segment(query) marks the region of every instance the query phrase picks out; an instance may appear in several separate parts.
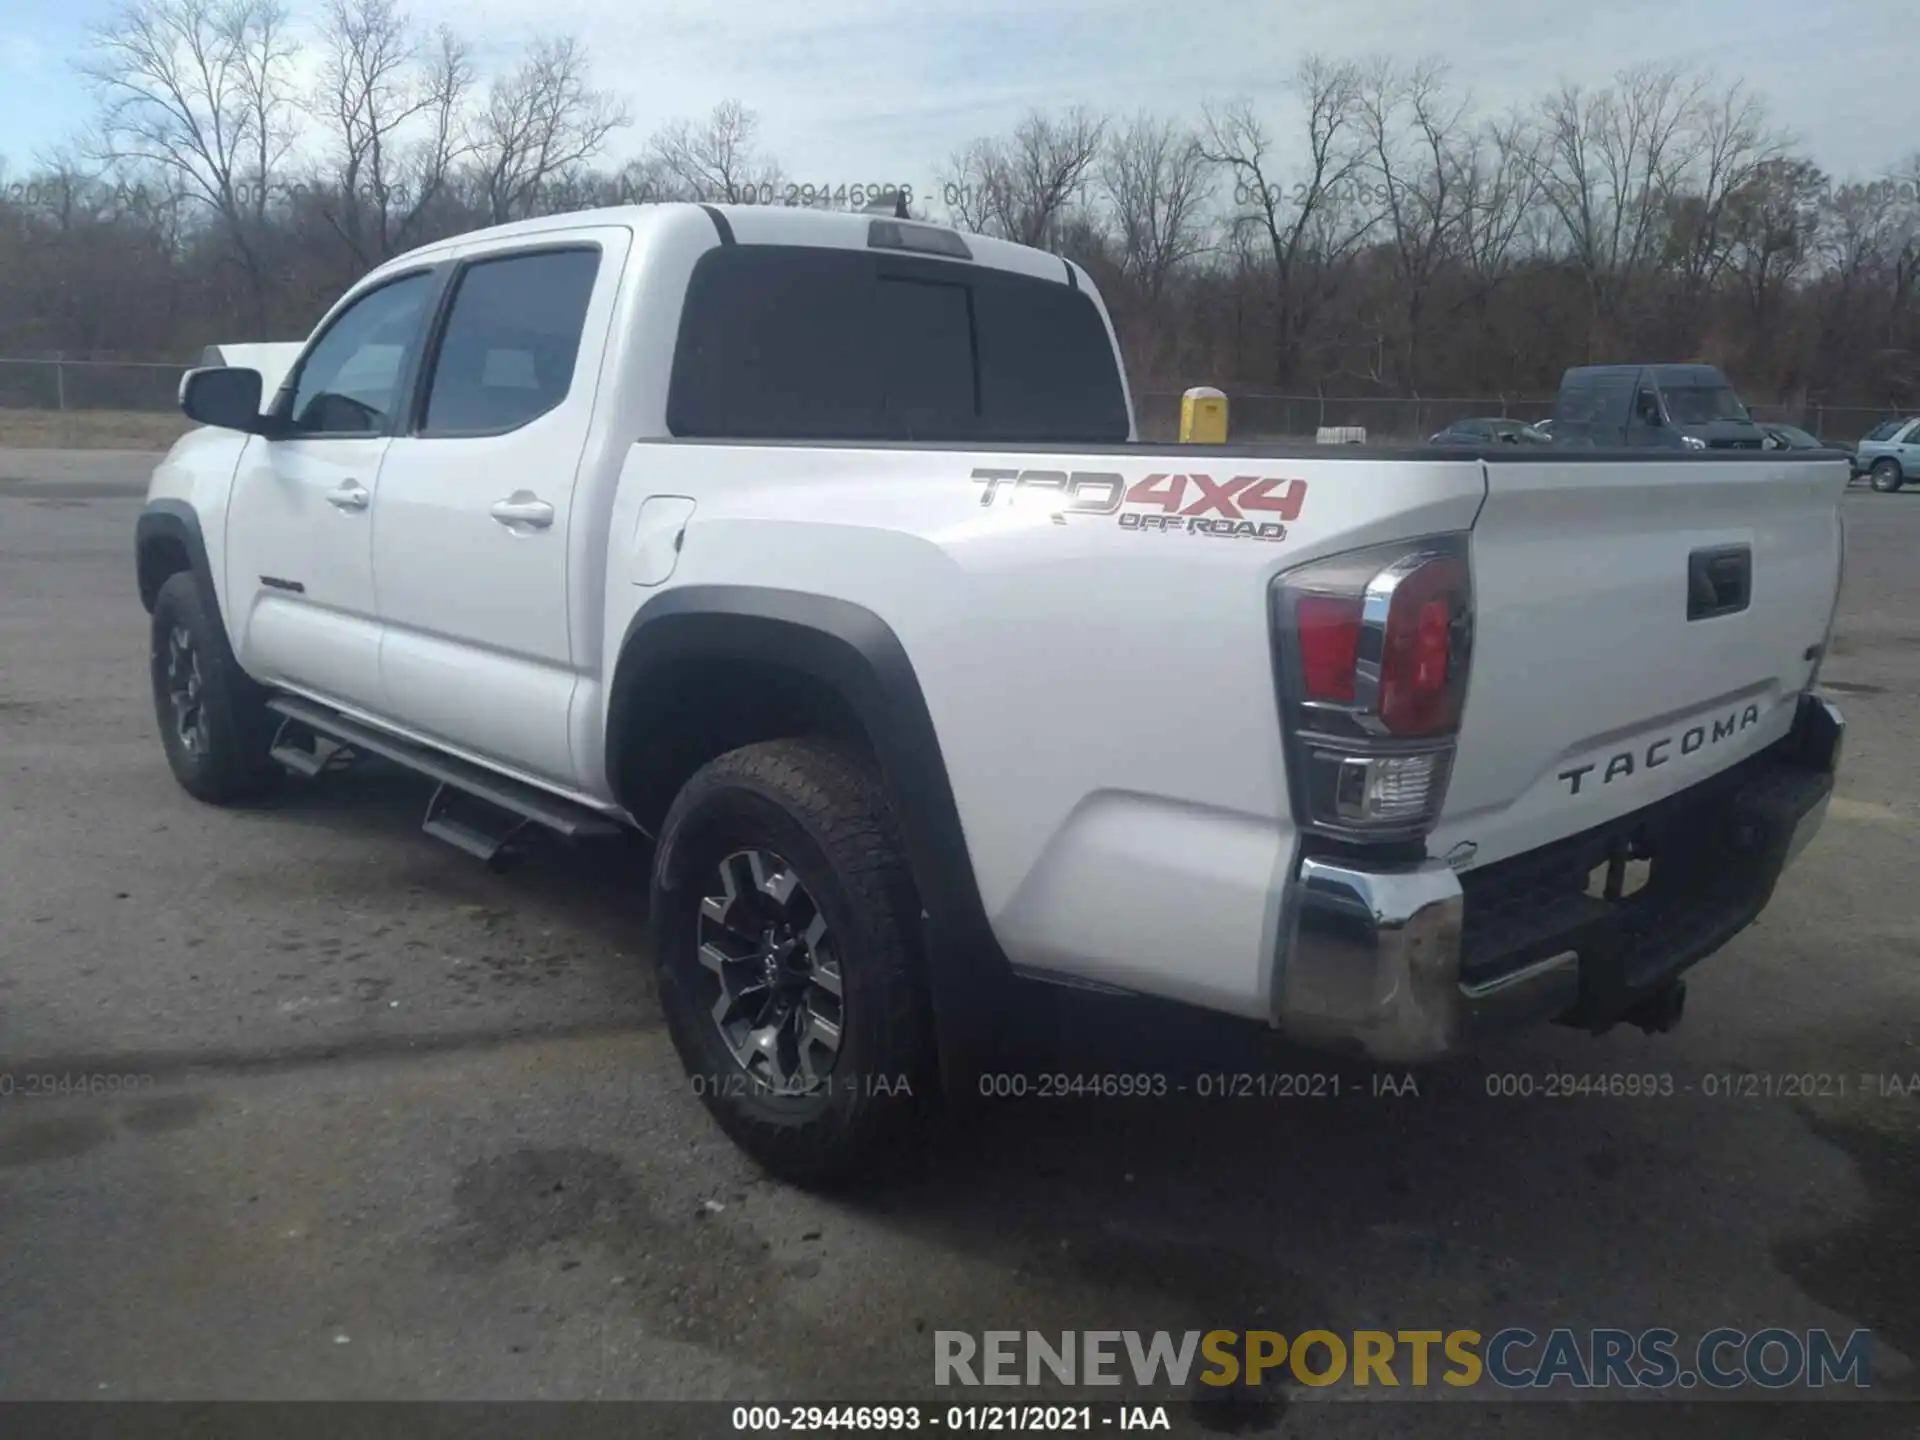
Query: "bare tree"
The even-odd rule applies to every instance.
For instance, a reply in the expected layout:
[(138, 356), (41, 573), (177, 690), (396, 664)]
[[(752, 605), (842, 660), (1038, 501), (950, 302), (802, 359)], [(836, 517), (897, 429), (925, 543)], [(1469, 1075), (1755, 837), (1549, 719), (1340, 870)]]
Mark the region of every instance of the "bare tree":
[(1175, 273), (1208, 248), (1206, 209), (1213, 186), (1198, 137), (1171, 122), (1142, 114), (1110, 135), (1098, 166), (1098, 180), (1116, 238), (1120, 270), (1137, 289), (1149, 307), (1158, 308)]
[[(1478, 122), (1438, 68), (1310, 62), (1297, 74), (1291, 115), (1234, 107), (1206, 116), (1196, 147), (1178, 118), (1103, 122), (1083, 111), (1033, 116), (959, 154), (948, 194), (964, 223), (1071, 254), (1101, 285), (1140, 395), (1201, 381), (1339, 396), (1383, 388), (1517, 397), (1549, 393), (1581, 351), (1715, 355), (1754, 398), (1908, 406), (1920, 397), (1920, 159), (1875, 181), (1832, 184), (1768, 128), (1759, 98), (1680, 69), (1642, 69)], [(82, 155), (49, 155), (0, 193), (0, 347), (179, 355), (236, 333), (297, 334), (338, 294), (343, 276), (422, 240), (529, 213), (680, 195), (738, 199), (776, 174), (752, 114), (736, 102), (660, 134), (618, 169), (597, 158), (621, 114), (588, 80), (584, 50), (552, 42), (522, 53), (486, 91), (455, 36), (421, 34), (395, 0), (337, 0), (321, 25), (305, 132), (288, 109), (290, 38), (276, 0), (134, 0), (87, 66), (101, 92), (99, 133)], [(1323, 409), (1278, 403), (1241, 412), (1247, 424), (1295, 432)]]
[(101, 158), (136, 171), (168, 175), (188, 198), (207, 207), (222, 226), (245, 275), (256, 323), (265, 326), (266, 304), (260, 237), (280, 166), (294, 140), (291, 70), (295, 49), (280, 0), (135, 0), (113, 20), (92, 32), (92, 58), (80, 68), (101, 97)]
[(488, 221), (498, 224), (538, 212), (544, 190), (598, 155), (613, 132), (630, 122), (626, 110), (608, 93), (589, 86), (587, 53), (575, 38), (565, 38), (540, 41), (521, 65), (490, 87), (486, 103), (475, 121), (471, 140)]
[(1480, 306), (1510, 274), (1530, 220), (1537, 214), (1540, 134), (1524, 114), (1515, 113), (1484, 123), (1472, 142), (1465, 170), (1461, 176), (1455, 250), (1470, 283), (1473, 302)]
[(1299, 377), (1306, 334), (1327, 297), (1326, 279), (1349, 260), (1375, 223), (1375, 216), (1354, 216), (1351, 187), (1364, 162), (1364, 149), (1355, 143), (1360, 77), (1358, 67), (1310, 55), (1297, 70), (1293, 84), (1305, 110), (1303, 177), (1288, 184), (1289, 173), (1275, 154), (1274, 137), (1246, 102), (1207, 114), (1203, 156), (1226, 172), (1232, 181), (1232, 230), (1264, 247), (1275, 330), (1271, 379), (1283, 386)]
[(759, 116), (736, 100), (718, 103), (702, 125), (682, 119), (664, 128), (653, 137), (648, 146), (648, 162), (630, 173), (633, 182), (654, 193), (649, 198), (748, 203), (764, 198), (766, 187), (779, 184), (780, 168), (759, 154), (755, 144), (759, 128)]
[(1612, 86), (1590, 93), (1570, 85), (1548, 99), (1541, 108), (1543, 139), (1538, 175), (1541, 195), (1556, 216), (1572, 258), (1587, 285), (1590, 305), (1587, 350), (1590, 358), (1604, 330), (1615, 323), (1625, 291), (1655, 252), (1666, 202), (1682, 182), (1698, 152), (1697, 106), (1702, 84), (1677, 66), (1639, 66), (1621, 72)]
[(429, 39), (419, 34), (395, 0), (330, 0), (320, 32), (324, 59), (312, 111), (332, 135), (331, 169), (322, 188), (326, 220), (344, 241), (357, 268), (370, 268), (406, 248), (415, 238), (423, 214), (438, 200), (463, 149), (462, 111), (474, 77), (466, 44), (445, 28)]
[(1739, 278), (1756, 332), (1764, 333), (1774, 317), (1781, 294), (1816, 256), (1823, 199), (1829, 187), (1828, 177), (1809, 161), (1778, 158), (1759, 165), (1726, 201), (1724, 227), (1728, 234), (1728, 262)]
[(1400, 309), (1399, 369), (1401, 388), (1416, 394), (1421, 383), (1422, 340), (1431, 294), (1459, 233), (1472, 174), (1472, 159), (1466, 133), (1470, 102), (1449, 93), (1444, 65), (1430, 59), (1403, 71), (1389, 62), (1376, 63), (1360, 87), (1357, 109), (1367, 148), (1365, 171), (1373, 181), (1372, 203), (1380, 212), (1395, 267)]
[(941, 178), (955, 220), (966, 229), (1048, 249), (1060, 249), (1063, 225), (1084, 202), (1105, 134), (1105, 122), (1080, 106), (1055, 115), (1033, 110), (1020, 121), (1009, 138), (978, 139), (952, 158)]
[(1696, 308), (1729, 260), (1728, 205), (1771, 162), (1786, 154), (1786, 138), (1766, 125), (1766, 105), (1738, 81), (1713, 95), (1710, 79), (1703, 79), (1692, 101), (1692, 173), (1668, 197), (1668, 262), (1683, 280), (1689, 304)]

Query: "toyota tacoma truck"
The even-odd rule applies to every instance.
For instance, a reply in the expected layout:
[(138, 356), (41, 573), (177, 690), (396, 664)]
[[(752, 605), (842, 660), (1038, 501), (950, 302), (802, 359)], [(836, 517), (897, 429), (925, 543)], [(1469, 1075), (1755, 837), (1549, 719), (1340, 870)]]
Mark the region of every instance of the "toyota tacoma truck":
[(379, 267), (331, 308), (271, 395), (249, 368), (200, 367), (181, 382), (192, 430), (159, 463), (137, 531), (138, 592), (151, 616), (151, 684), (168, 764), (190, 795), (223, 806), (372, 755), (435, 781), (423, 828), (487, 861), (543, 831), (583, 843), (636, 830), (651, 838), (650, 904), (662, 1006), (680, 1056), (722, 1128), (764, 1166), (803, 1180), (845, 1175), (889, 1156), (936, 1097), (965, 1089), (1037, 981), (1181, 1002), (1263, 1022), (1298, 1041), (1397, 1065), (1461, 1053), (1524, 1021), (1665, 1029), (1678, 1015), (1682, 973), (1752, 922), (1825, 813), (1844, 723), (1815, 690), (1842, 575), (1844, 461), (1754, 453), (1142, 444), (1107, 311), (1084, 269), (1052, 254), (900, 218), (685, 203), (539, 218), (439, 242)]

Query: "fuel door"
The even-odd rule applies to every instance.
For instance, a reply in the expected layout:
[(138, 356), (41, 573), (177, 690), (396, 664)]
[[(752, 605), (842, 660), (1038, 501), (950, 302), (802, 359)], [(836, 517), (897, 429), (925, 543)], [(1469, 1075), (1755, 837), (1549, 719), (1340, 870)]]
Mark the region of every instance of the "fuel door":
[(695, 499), (683, 496), (655, 495), (646, 498), (639, 511), (634, 532), (634, 584), (641, 586), (655, 586), (670, 578), (676, 567), (686, 527), (696, 507)]

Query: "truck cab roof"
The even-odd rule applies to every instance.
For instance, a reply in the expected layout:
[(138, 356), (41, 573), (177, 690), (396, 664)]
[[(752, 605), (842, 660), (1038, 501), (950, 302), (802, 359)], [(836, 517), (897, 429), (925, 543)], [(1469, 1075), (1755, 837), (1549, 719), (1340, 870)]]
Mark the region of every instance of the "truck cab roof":
[(1717, 367), (1702, 363), (1657, 362), (1648, 364), (1595, 365), (1569, 368), (1562, 383), (1598, 376), (1628, 376), (1651, 375), (1656, 383), (1675, 385), (1722, 385), (1728, 383), (1724, 375)]
[[(876, 234), (903, 234), (911, 239), (950, 237), (945, 249), (910, 243), (892, 248), (1024, 274), (1079, 288), (1090, 285), (1082, 271), (1063, 257), (1017, 243), (916, 220), (902, 220), (860, 211), (832, 211), (796, 206), (664, 202), (580, 210), (512, 222), (437, 241), (400, 256), (380, 267), (381, 272), (517, 240), (601, 226), (620, 226), (634, 231), (636, 242), (672, 227), (699, 226), (715, 233), (721, 243), (863, 249), (876, 247)], [(951, 248), (956, 240), (965, 253)]]

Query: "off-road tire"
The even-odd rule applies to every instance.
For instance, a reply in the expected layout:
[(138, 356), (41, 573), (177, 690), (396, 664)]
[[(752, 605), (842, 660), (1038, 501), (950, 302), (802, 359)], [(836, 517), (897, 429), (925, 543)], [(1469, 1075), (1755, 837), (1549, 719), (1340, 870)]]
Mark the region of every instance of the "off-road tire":
[[(918, 1148), (937, 1082), (931, 1014), (924, 974), (919, 902), (889, 798), (874, 762), (854, 747), (814, 738), (752, 744), (721, 756), (698, 771), (681, 790), (662, 825), (653, 868), (651, 908), (662, 1009), (693, 1088), (727, 1135), (763, 1168), (800, 1184), (826, 1185), (892, 1167)], [(737, 1061), (713, 1013), (719, 983), (700, 959), (702, 902), (719, 884), (721, 862), (744, 851), (768, 852), (786, 862), (824, 923), (842, 988), (839, 1047), (827, 1077), (807, 1094), (779, 1094)]]
[[(201, 802), (230, 806), (259, 798), (275, 788), (284, 773), (268, 754), (274, 725), (261, 688), (240, 669), (203, 583), (191, 572), (184, 571), (167, 578), (156, 596), (151, 623), (150, 673), (156, 717), (169, 766), (181, 787)], [(197, 714), (188, 725), (194, 736), (189, 741), (174, 699), (176, 681), (183, 668), (182, 655), (196, 679)]]

